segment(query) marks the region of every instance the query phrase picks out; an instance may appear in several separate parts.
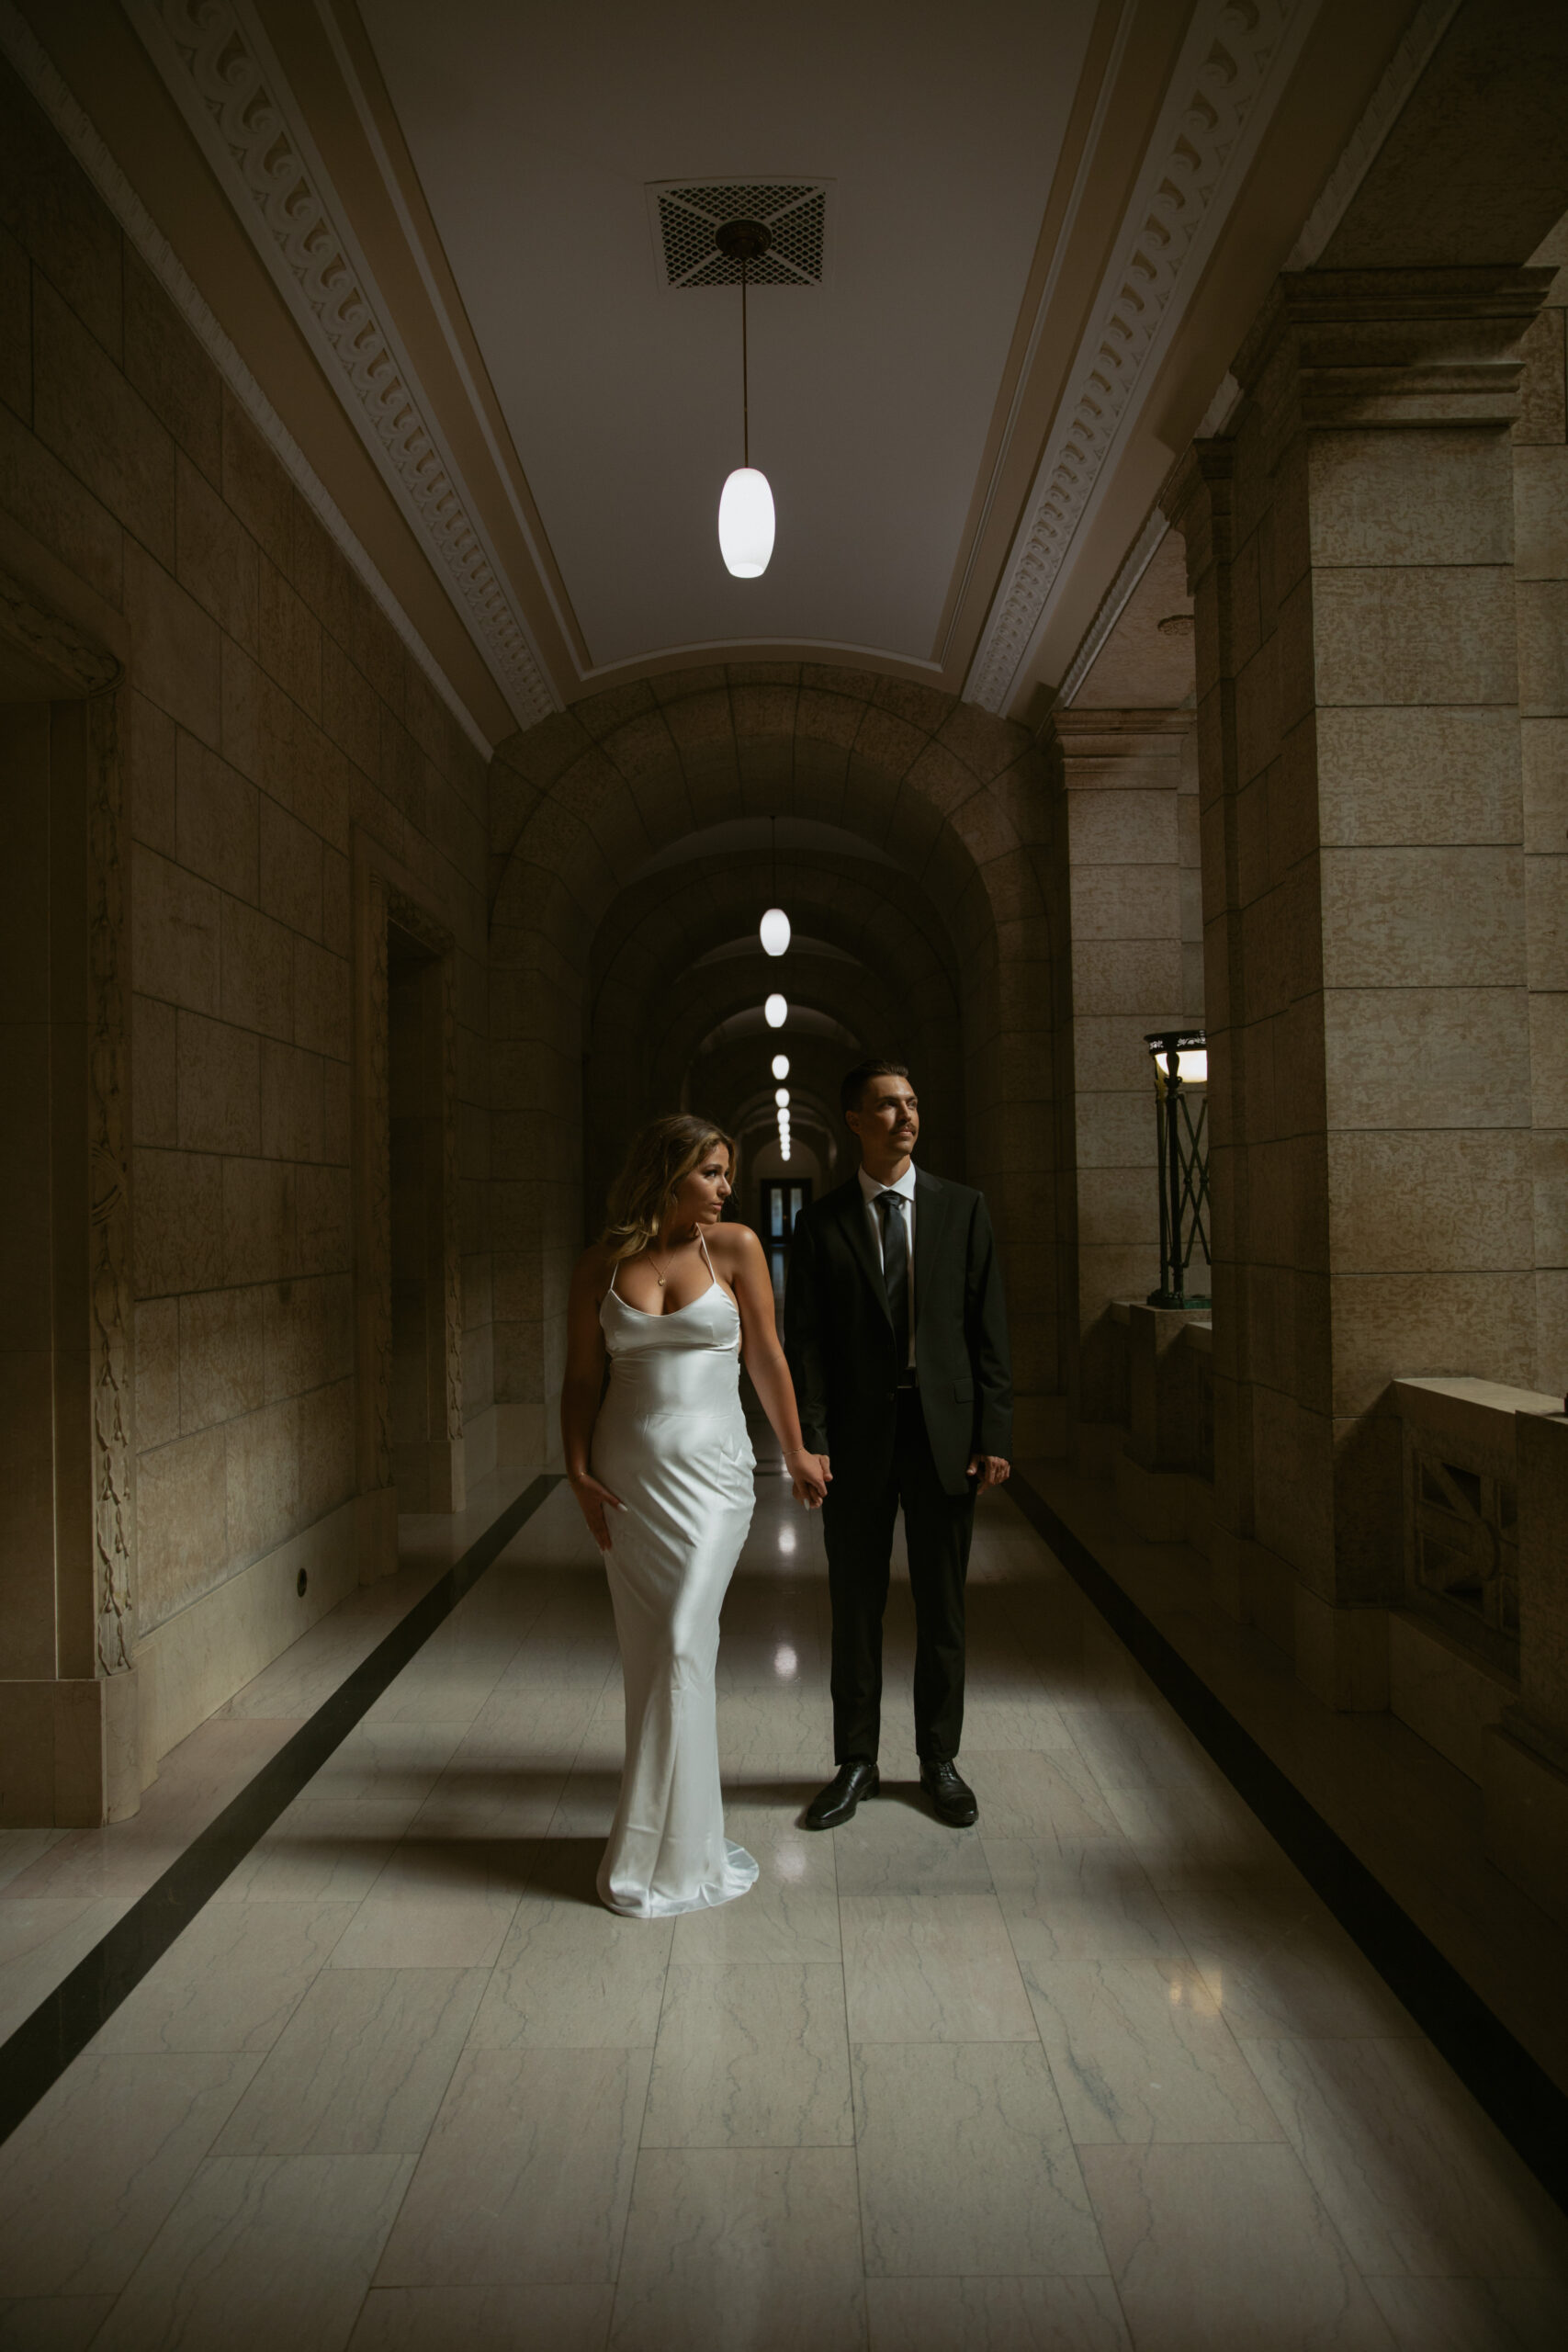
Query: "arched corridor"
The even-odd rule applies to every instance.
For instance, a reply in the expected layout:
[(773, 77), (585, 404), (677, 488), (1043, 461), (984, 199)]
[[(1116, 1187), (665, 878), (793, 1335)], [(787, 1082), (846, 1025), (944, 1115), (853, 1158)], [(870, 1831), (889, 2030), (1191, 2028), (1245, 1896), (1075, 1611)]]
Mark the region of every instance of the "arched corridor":
[[(553, 1141), (554, 1182), (500, 1186), (495, 1233), (497, 1408), (520, 1459), (542, 1449), (547, 1407), (558, 1384), (567, 1267), (595, 1222), (629, 1127), (672, 1102), (731, 1118), (769, 1079), (762, 1047), (711, 1076), (698, 1056), (713, 1030), (756, 1009), (782, 976), (800, 1012), (836, 1023), (833, 1063), (815, 1089), (820, 1135), (837, 1130), (837, 1078), (854, 1049), (902, 1057), (917, 1071), (934, 1166), (986, 1188), (1012, 1265), (1028, 1268), (1012, 1298), (1016, 1374), (1026, 1429), (1044, 1430), (1059, 1390), (1055, 1296), (1049, 820), (1042, 762), (1021, 731), (928, 691), (792, 664), (763, 680), (754, 665), (721, 681), (703, 673), (589, 700), (500, 747), (492, 826), (492, 1034), (497, 1037), (491, 1150), (516, 1168)], [(755, 922), (774, 885), (773, 840), (781, 844), (776, 880), (798, 934), (784, 970), (760, 952)], [(713, 1101), (695, 1092), (697, 1072), (745, 1091)]]

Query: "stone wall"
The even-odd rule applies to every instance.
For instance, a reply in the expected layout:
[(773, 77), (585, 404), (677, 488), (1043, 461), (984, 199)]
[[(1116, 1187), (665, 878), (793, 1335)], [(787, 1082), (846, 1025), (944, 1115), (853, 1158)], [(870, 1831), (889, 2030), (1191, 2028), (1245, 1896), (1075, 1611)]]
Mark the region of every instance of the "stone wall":
[(1521, 345), (1520, 413), (1513, 427), (1515, 587), (1518, 658), (1526, 926), (1533, 1126), (1532, 1163), (1537, 1355), (1532, 1385), (1562, 1395), (1568, 1386), (1568, 442), (1565, 438), (1564, 343), (1568, 307), (1568, 222), (1563, 222), (1532, 256), (1533, 264), (1556, 271), (1541, 311)]
[(14, 79), (0, 77), (0, 487), (8, 559), (42, 602), (66, 603), (124, 648), (118, 724), (126, 789), (125, 896), (134, 990), (130, 1031), (137, 1496), (133, 1657), (142, 1683), (142, 1769), (384, 1556), (362, 1560), (356, 1531), (354, 1141), (356, 1094), (369, 1080), (355, 1062), (352, 911), (356, 865), (381, 868), (454, 939), (461, 1168), (466, 1189), (464, 1414), (480, 1461), (491, 1440), (484, 879), (484, 763), (206, 353)]

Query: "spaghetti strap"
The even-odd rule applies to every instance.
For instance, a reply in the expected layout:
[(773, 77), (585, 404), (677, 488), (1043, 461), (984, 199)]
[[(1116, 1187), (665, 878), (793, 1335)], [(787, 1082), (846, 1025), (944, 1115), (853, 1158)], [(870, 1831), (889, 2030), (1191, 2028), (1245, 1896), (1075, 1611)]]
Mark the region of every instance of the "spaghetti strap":
[(716, 1286), (718, 1283), (718, 1278), (713, 1265), (700, 1225), (697, 1229), (697, 1237), (710, 1276), (710, 1282)]
[(619, 1299), (619, 1295), (615, 1288), (615, 1282), (616, 1263), (613, 1261), (609, 1285), (609, 1295), (615, 1297), (617, 1302), (624, 1305), (626, 1303)]

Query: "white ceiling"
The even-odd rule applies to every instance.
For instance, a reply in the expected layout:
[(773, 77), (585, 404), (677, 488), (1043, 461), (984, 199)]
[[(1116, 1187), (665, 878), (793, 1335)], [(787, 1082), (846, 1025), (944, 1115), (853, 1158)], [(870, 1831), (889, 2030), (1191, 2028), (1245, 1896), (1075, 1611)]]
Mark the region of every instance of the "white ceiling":
[[(686, 647), (775, 638), (930, 661), (1092, 14), (1090, 0), (803, 0), (778, 15), (712, 5), (443, 0), (360, 0), (364, 19), (596, 669)], [(657, 264), (645, 191), (649, 181), (798, 176), (833, 180), (830, 281), (819, 289), (759, 288), (751, 298), (751, 457), (770, 475), (778, 511), (778, 548), (762, 581), (733, 582), (722, 568), (715, 533), (718, 490), (739, 456), (739, 298), (733, 289), (667, 292)]]

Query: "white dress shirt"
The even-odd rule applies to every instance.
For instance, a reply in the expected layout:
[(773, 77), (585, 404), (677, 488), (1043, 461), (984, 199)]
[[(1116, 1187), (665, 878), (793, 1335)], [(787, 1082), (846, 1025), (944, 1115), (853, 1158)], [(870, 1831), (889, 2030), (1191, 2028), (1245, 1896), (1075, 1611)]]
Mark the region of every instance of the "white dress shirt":
[(883, 1264), (883, 1236), (882, 1215), (875, 1203), (885, 1191), (897, 1196), (906, 1228), (908, 1281), (908, 1368), (913, 1368), (916, 1361), (914, 1265), (916, 1172), (912, 1161), (901, 1178), (889, 1186), (870, 1176), (863, 1166), (858, 1172), (879, 1266)]

